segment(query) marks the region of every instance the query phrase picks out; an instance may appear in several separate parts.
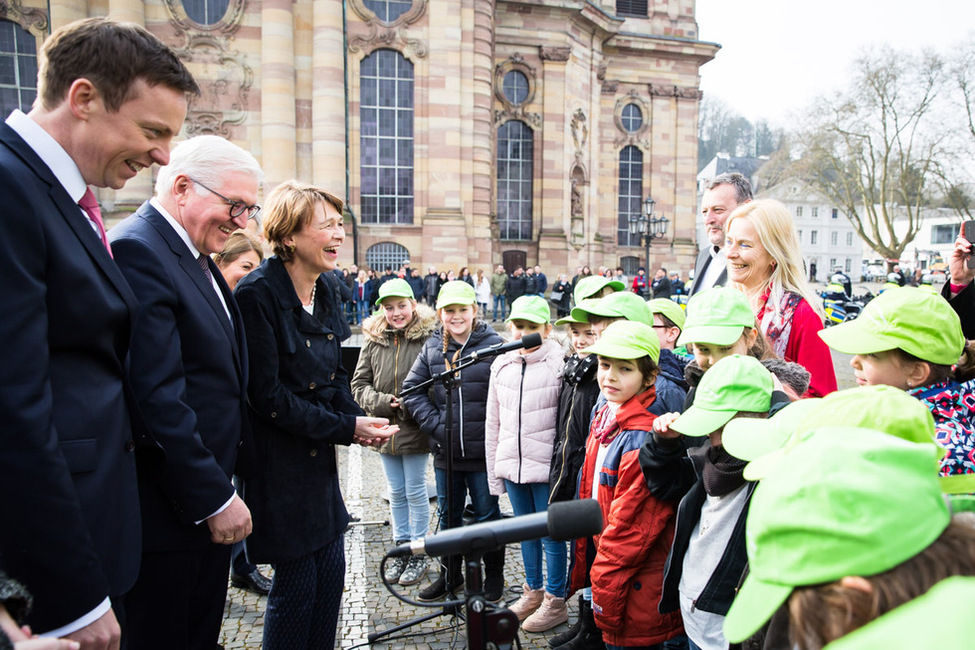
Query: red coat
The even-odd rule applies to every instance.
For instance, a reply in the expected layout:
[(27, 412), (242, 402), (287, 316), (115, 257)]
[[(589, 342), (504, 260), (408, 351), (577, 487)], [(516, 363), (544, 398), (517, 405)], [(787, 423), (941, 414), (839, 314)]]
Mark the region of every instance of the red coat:
[[(655, 417), (645, 410), (655, 399), (655, 391), (651, 389), (621, 406), (616, 416), (622, 431), (611, 441), (603, 466), (597, 469), (595, 463), (598, 442), (591, 434), (587, 440), (585, 461), (582, 469), (579, 498), (590, 498), (594, 472), (599, 471), (598, 501), (603, 514), (604, 528), (601, 534), (592, 538), (597, 552), (590, 572), (595, 620), (609, 645), (655, 645), (683, 632), (679, 611), (660, 615), (658, 608), (662, 590), (665, 561), (674, 537), (676, 503), (658, 500), (650, 494), (638, 461), (639, 452)], [(571, 583), (574, 590), (585, 585), (585, 543), (577, 543)]]

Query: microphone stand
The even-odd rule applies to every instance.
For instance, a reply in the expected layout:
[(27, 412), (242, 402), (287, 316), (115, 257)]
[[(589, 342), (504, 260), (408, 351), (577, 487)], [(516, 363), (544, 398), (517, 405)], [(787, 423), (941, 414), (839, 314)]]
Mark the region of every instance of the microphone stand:
[[(482, 359), (469, 356), (458, 361), (457, 365), (431, 377), (427, 380), (401, 392), (402, 396), (425, 390), (436, 383), (440, 383), (444, 386), (446, 411), (444, 421), (445, 437), (444, 447), (446, 458), (445, 466), (446, 490), (444, 506), (446, 513), (444, 519), (447, 523), (447, 528), (453, 527), (451, 519), (453, 500), (453, 487), (452, 390), (458, 379), (456, 373)], [(370, 644), (383, 637), (395, 633), (440, 616), (463, 617), (456, 605), (446, 605), (437, 612), (416, 618), (399, 625), (367, 635), (367, 639)], [(446, 564), (445, 583), (447, 594), (453, 595), (458, 585), (452, 584), (457, 559), (456, 555), (448, 555)], [(478, 556), (477, 584), (480, 592), (480, 573)], [(471, 593), (469, 583), (464, 593)], [(462, 520), (455, 525), (462, 525)]]
[(519, 627), (519, 621), (516, 615), (505, 607), (494, 608), (488, 611), (488, 605), (483, 596), (483, 587), (480, 567), (482, 552), (468, 554), (466, 561), (466, 575), (465, 592), (467, 597), (465, 608), (467, 620), (467, 650), (485, 650), (489, 647), (495, 650), (511, 650)]

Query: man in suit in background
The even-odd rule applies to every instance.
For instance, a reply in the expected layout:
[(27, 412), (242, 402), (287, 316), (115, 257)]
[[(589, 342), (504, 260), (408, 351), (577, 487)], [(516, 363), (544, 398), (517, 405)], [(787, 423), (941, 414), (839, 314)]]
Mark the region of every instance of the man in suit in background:
[(143, 525), (142, 565), (138, 580), (126, 598), (129, 646), (135, 650), (186, 648), (212, 650), (216, 646), (224, 608), (232, 544), (245, 538), (251, 531), (251, 514), (231, 483), (246, 422), (247, 357), (242, 322), (236, 301), (209, 255), (222, 250), (230, 234), (259, 213), (258, 191), (263, 175), (257, 162), (248, 152), (217, 136), (199, 136), (176, 145), (169, 164), (159, 171), (154, 197), (112, 230), (109, 237), (119, 266), (138, 298), (130, 360), (130, 379), (142, 419), (132, 424), (153, 443), (137, 450)]
[(752, 189), (748, 180), (741, 173), (734, 172), (719, 175), (709, 182), (706, 190), (703, 195), (701, 209), (709, 245), (701, 250), (696, 263), (693, 282), (688, 293), (692, 296), (699, 291), (716, 286), (724, 286), (727, 281), (726, 259), (723, 249), (725, 242), (724, 224), (735, 208), (754, 199)]
[(134, 582), (139, 569), (140, 534), (135, 465), (124, 372), (136, 299), (109, 253), (99, 207), (89, 186), (120, 188), (143, 168), (168, 162), (171, 139), (182, 128), (187, 106), (186, 94), (200, 92), (191, 75), (170, 49), (141, 27), (98, 18), (76, 22), (58, 29), (46, 40), (39, 56), (38, 97), (29, 115), (15, 110), (0, 128), (0, 302), (5, 308), (0, 323), (0, 410), (0, 494), (4, 495), (0, 533), (0, 557), (6, 571), (33, 592), (34, 607), (28, 621), (35, 633), (73, 638), (85, 649), (118, 648), (123, 618), (119, 600)]

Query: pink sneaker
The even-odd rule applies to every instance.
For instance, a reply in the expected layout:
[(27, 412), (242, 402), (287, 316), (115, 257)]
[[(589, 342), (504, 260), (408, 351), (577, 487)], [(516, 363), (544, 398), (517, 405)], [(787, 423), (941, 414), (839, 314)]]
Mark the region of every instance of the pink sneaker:
[(527, 632), (543, 632), (551, 629), (567, 621), (568, 615), (565, 599), (556, 597), (546, 592), (540, 606), (521, 624), (521, 629)]
[(519, 621), (523, 621), (539, 608), (542, 604), (545, 589), (531, 590), (527, 583), (523, 585), (523, 593), (515, 603), (507, 608), (518, 617)]

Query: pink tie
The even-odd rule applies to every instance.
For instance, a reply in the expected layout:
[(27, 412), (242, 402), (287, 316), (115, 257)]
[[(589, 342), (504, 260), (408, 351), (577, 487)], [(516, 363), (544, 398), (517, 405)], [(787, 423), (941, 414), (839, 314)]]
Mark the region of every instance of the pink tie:
[(96, 225), (103, 244), (107, 250), (110, 256), (112, 256), (111, 248), (108, 241), (106, 232), (98, 203), (90, 187), (88, 187), (85, 193), (78, 203), (89, 217)]

